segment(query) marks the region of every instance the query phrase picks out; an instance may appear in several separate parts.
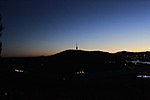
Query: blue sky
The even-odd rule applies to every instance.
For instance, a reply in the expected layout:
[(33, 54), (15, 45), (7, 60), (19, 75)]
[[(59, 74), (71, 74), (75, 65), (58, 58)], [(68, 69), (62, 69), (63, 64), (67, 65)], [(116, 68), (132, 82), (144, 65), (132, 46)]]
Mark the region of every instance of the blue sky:
[(50, 55), (62, 51), (66, 49), (74, 49), (77, 41), (80, 49), (87, 50), (97, 50), (101, 51), (115, 52), (124, 50), (131, 51), (150, 51), (150, 38), (149, 40), (150, 34), (150, 0), (12, 0), (0, 0), (0, 12), (3, 17), (3, 24), (5, 28), (3, 32), (1, 39), (3, 43), (3, 56), (31, 56)]

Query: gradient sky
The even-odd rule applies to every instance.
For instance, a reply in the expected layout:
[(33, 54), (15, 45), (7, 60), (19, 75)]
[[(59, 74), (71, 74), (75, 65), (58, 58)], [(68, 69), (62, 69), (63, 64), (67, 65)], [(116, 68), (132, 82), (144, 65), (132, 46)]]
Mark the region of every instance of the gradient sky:
[(102, 51), (115, 52), (124, 50), (131, 51), (150, 51), (150, 0), (0, 0), (0, 12), (3, 18), (3, 23), (4, 27), (3, 36), (0, 38), (3, 42), (3, 49), (2, 56), (33, 56), (50, 55), (62, 51), (66, 49), (75, 49), (76, 41), (78, 44), (80, 49), (87, 50), (98, 50)]

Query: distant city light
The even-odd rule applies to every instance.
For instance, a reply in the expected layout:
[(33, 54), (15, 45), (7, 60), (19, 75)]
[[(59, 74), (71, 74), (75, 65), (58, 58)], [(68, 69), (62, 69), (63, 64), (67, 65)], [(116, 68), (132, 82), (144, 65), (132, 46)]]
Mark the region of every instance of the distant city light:
[(136, 77), (141, 78), (150, 78), (150, 75), (139, 75)]
[(3, 94), (7, 96), (9, 94), (6, 92)]
[(130, 61), (135, 64), (139, 63), (144, 64), (150, 64), (150, 62), (146, 61), (134, 60), (136, 61)]
[(77, 74), (84, 74), (86, 73), (82, 70), (83, 71), (78, 71)]
[(138, 75), (137, 77), (142, 77), (142, 75)]
[(15, 72), (18, 72), (23, 73), (24, 71), (19, 69), (15, 69)]
[(82, 71), (82, 74), (84, 74), (84, 71)]
[(143, 74), (143, 78), (150, 78), (150, 76), (144, 75)]

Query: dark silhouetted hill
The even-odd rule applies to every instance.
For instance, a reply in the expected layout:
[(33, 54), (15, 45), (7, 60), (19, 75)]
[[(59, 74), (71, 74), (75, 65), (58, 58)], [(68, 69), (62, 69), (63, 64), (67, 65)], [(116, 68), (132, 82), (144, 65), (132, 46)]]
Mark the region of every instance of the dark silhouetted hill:
[(124, 59), (129, 60), (137, 60), (146, 61), (150, 61), (150, 52), (149, 51), (141, 52), (130, 52), (126, 51), (123, 51), (115, 53), (117, 55), (124, 58)]
[(123, 64), (124, 60), (123, 58), (117, 55), (106, 52), (98, 51), (92, 51), (74, 50), (66, 50), (56, 54), (49, 57), (52, 60), (50, 60), (52, 67), (48, 67), (48, 71), (52, 68), (53, 68), (53, 72), (56, 72), (64, 75), (67, 76), (74, 74), (76, 74), (76, 72), (84, 70), (85, 72), (89, 74), (90, 73), (104, 72), (107, 71), (120, 70), (124, 67), (122, 67), (122, 62)]
[[(22, 73), (18, 73), (21, 75), (28, 76), (28, 78), (46, 79), (50, 78), (51, 79), (62, 79), (63, 77), (67, 77), (71, 78), (75, 76), (76, 77), (77, 72), (85, 71), (84, 72), (84, 74), (95, 77), (95, 75), (99, 75), (99, 73), (111, 76), (116, 75), (119, 73), (123, 73), (122, 71), (126, 70), (128, 65), (126, 63), (127, 60), (138, 59), (138, 58), (143, 59), (149, 59), (150, 52), (139, 52), (139, 53), (123, 51), (121, 52), (113, 53), (98, 51), (93, 51), (75, 50), (66, 50), (61, 52), (50, 56), (30, 57), (22, 57), (14, 58), (16, 57), (8, 58), (1, 58), (0, 61), (1, 70), (0, 71), (3, 75), (3, 73), (8, 76), (7, 74), (10, 73), (15, 73), (15, 75), (18, 75), (19, 74), (15, 72), (15, 69), (24, 70), (24, 72)], [(129, 65), (129, 67), (132, 66), (134, 65)]]

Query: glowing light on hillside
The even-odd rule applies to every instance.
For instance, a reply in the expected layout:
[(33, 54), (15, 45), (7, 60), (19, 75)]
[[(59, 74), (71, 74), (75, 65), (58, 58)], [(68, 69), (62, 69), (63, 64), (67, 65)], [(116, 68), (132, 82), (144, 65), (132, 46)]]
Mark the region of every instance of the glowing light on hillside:
[(78, 76), (80, 74), (84, 74), (86, 73), (82, 70), (77, 72)]
[(24, 70), (16, 69), (15, 68), (15, 72), (22, 73), (24, 72)]

